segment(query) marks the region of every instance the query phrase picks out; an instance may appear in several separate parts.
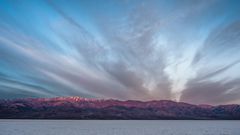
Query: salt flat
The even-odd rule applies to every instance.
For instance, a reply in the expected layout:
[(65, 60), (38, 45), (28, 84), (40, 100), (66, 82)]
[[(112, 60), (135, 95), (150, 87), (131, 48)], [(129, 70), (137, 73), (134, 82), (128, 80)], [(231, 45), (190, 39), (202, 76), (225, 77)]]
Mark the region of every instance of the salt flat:
[(135, 120), (0, 120), (0, 135), (240, 135), (240, 121), (224, 121), (220, 120), (216, 121), (205, 121), (196, 120), (198, 121), (188, 120)]

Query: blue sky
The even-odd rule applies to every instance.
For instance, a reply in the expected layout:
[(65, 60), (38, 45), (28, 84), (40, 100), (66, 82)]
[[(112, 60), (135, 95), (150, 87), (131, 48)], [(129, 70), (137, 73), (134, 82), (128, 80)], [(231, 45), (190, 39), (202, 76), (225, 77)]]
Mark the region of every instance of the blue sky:
[(221, 104), (240, 103), (240, 53), (240, 1), (236, 0), (170, 0), (166, 1), (156, 0), (82, 0), (53, 0), (49, 1), (37, 0), (32, 1), (12, 0), (0, 0), (0, 98), (5, 99), (14, 98), (37, 97), (74, 96), (101, 98), (111, 98), (123, 100), (133, 99), (140, 100), (158, 100), (167, 99), (198, 104)]

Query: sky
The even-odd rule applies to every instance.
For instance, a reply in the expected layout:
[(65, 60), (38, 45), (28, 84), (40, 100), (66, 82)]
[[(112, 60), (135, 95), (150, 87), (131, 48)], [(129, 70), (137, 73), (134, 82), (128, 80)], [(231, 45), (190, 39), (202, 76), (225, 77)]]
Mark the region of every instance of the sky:
[(196, 104), (240, 104), (240, 17), (240, 0), (90, 0), (34, 0), (30, 1), (24, 0), (0, 0), (0, 99), (26, 98), (33, 97), (77, 96), (89, 98), (107, 98), (123, 100), (171, 100)]

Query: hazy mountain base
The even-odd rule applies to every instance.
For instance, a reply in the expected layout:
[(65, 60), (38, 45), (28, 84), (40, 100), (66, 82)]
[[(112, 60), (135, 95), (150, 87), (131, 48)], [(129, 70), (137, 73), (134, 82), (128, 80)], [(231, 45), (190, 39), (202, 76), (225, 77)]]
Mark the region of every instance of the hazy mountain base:
[(201, 105), (195, 105), (179, 102), (175, 102), (166, 100), (158, 101), (150, 101), (146, 102), (138, 101), (129, 101), (107, 100), (88, 99), (77, 97), (62, 97), (60, 98), (52, 98), (30, 99), (4, 100), (0, 101), (0, 118), (3, 119), (100, 119), (109, 120), (113, 119), (120, 120), (129, 120), (133, 119), (140, 120), (159, 120), (163, 119), (182, 120), (213, 119), (240, 120), (240, 105), (223, 105), (219, 106)]

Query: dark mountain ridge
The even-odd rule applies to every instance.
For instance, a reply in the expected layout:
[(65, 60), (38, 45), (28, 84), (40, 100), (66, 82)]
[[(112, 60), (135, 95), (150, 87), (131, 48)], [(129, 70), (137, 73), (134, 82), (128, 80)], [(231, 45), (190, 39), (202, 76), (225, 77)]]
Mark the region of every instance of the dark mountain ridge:
[(140, 101), (132, 100), (122, 101), (110, 99), (91, 99), (76, 97), (58, 97), (56, 98), (29, 98), (25, 99), (5, 100), (0, 100), (0, 118), (3, 119), (124, 119), (147, 119), (153, 120), (164, 119), (192, 119), (190, 120), (199, 119), (219, 120), (221, 119), (236, 120), (240, 120), (240, 105), (221, 105), (217, 106), (205, 105), (196, 105), (180, 102), (176, 102), (168, 100), (150, 101)]

